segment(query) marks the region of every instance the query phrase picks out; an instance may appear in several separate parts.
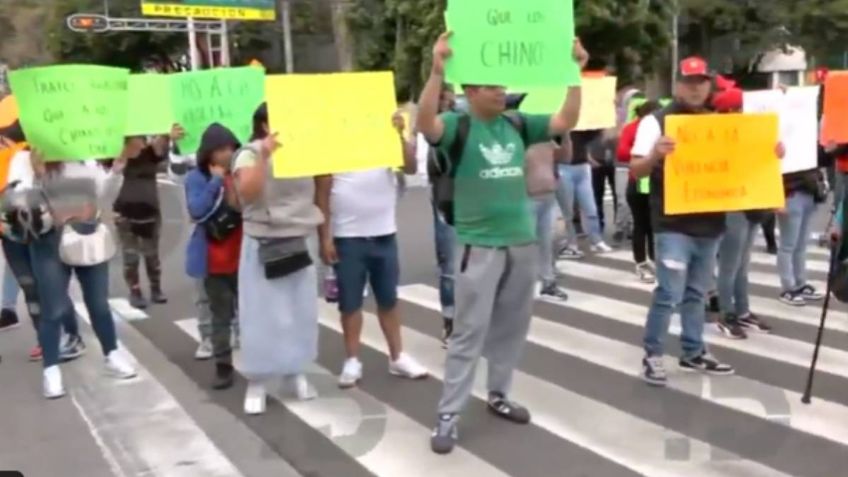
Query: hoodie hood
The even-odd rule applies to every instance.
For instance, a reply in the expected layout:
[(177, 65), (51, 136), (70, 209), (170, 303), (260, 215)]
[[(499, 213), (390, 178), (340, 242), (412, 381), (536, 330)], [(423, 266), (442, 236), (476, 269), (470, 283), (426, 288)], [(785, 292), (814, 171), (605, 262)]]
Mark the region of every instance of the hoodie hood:
[(212, 154), (215, 150), (231, 146), (235, 149), (239, 149), (241, 145), (239, 141), (232, 131), (219, 123), (213, 123), (205, 130), (201, 138), (201, 142), (197, 154), (197, 164), (204, 162), (200, 159)]

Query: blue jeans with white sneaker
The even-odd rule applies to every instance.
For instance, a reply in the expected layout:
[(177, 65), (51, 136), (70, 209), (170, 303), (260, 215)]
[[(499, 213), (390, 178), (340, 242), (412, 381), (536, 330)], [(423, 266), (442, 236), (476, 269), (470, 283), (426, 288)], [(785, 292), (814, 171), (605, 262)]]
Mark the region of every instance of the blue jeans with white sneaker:
[(694, 237), (678, 233), (663, 232), (656, 235), (656, 275), (657, 283), (647, 318), (644, 340), (644, 350), (649, 357), (661, 357), (664, 353), (664, 341), (667, 335), (672, 315), (679, 308), (682, 323), (681, 342), (683, 357), (689, 359), (699, 357), (705, 350), (703, 337), (705, 314), (705, 297), (712, 283), (719, 238), (708, 238)]
[(568, 244), (573, 244), (576, 240), (576, 234), (574, 230), (573, 221), (574, 200), (577, 200), (582, 216), (584, 229), (588, 233), (590, 240), (593, 245), (603, 242), (598, 213), (593, 190), (591, 166), (587, 163), (578, 165), (566, 164), (558, 164), (559, 176), (559, 182), (557, 196), (566, 228)]
[(807, 285), (806, 264), (806, 253), (812, 219), (817, 207), (812, 195), (806, 192), (799, 191), (791, 194), (787, 199), (784, 213), (777, 213), (778, 226), (780, 231), (777, 260), (782, 292), (794, 292)]

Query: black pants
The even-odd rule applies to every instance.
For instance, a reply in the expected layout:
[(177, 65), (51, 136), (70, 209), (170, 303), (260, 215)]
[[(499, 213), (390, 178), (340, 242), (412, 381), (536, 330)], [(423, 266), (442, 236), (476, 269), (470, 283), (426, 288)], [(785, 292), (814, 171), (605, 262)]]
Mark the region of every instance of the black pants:
[(651, 220), (649, 194), (639, 194), (637, 182), (631, 180), (628, 184), (626, 192), (626, 199), (632, 213), (633, 219), (633, 228), (632, 249), (635, 263), (640, 264), (646, 262), (646, 255), (653, 261), (655, 256), (654, 253), (654, 241)]
[(229, 275), (210, 275), (206, 277), (204, 283), (209, 302), (209, 307), (212, 315), (211, 338), (214, 359), (217, 363), (232, 364), (231, 332), (237, 311), (238, 297), (238, 274)]
[(605, 229), (605, 219), (604, 196), (606, 183), (608, 183), (613, 195), (614, 211), (618, 211), (618, 199), (616, 191), (615, 182), (616, 169), (614, 165), (603, 165), (592, 169), (592, 180), (593, 188), (600, 226), (602, 231)]
[(773, 213), (771, 213), (762, 224), (762, 228), (767, 245), (768, 249), (773, 250), (777, 250), (777, 244), (775, 235), (776, 221), (776, 215)]

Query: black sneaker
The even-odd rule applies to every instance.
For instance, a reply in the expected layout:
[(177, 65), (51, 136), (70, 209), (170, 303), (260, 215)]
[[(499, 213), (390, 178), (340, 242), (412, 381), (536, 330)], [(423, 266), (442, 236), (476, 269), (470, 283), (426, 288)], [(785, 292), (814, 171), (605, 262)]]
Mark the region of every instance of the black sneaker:
[(216, 363), (216, 369), (215, 378), (212, 383), (212, 388), (216, 390), (223, 390), (232, 387), (234, 383), (234, 369), (231, 364), (221, 363)]
[(750, 312), (748, 315), (739, 318), (739, 322), (741, 326), (747, 329), (758, 332), (767, 334), (772, 332), (772, 327)]
[(736, 372), (732, 366), (720, 362), (708, 352), (704, 351), (701, 355), (694, 358), (680, 358), (679, 365), (682, 370), (687, 371), (703, 372), (703, 373), (722, 376), (732, 375)]
[(667, 382), (667, 375), (664, 364), (664, 358), (661, 356), (646, 356), (642, 362), (642, 379), (650, 385), (660, 387), (666, 386)]
[(719, 301), (718, 296), (714, 295), (709, 295), (706, 305), (706, 313), (720, 313), (721, 310)]
[(166, 295), (158, 288), (154, 288), (151, 292), (151, 301), (155, 304), (164, 304), (168, 302)]
[(804, 300), (811, 301), (818, 301), (824, 299), (825, 295), (822, 293), (817, 291), (816, 288), (811, 285), (807, 284), (799, 288), (795, 293), (800, 295)]
[(80, 336), (65, 335), (64, 341), (60, 344), (60, 360), (64, 362), (70, 361), (78, 358), (84, 354), (86, 350), (86, 345)]
[(554, 282), (547, 284), (543, 285), (540, 293), (542, 297), (556, 299), (562, 301), (568, 301), (568, 295), (565, 290), (560, 287)]
[(806, 306), (807, 302), (800, 293), (791, 291), (785, 291), (780, 294), (779, 298), (780, 302), (790, 306), (801, 307)]
[(448, 345), (448, 341), (451, 336), (453, 332), (453, 319), (443, 318), (442, 342), (442, 346), (445, 350)]
[(502, 418), (518, 424), (527, 424), (531, 421), (531, 416), (528, 410), (514, 402), (508, 400), (502, 394), (493, 392), (489, 394), (487, 404), (488, 410), (495, 415)]
[(431, 437), (431, 449), (434, 453), (444, 455), (452, 452), (458, 439), (458, 425), (459, 416), (456, 414), (442, 414), (439, 418), (438, 422), (433, 431)]
[(0, 331), (7, 331), (19, 327), (20, 323), (17, 315), (14, 310), (7, 309), (3, 309), (0, 313)]
[(732, 314), (726, 314), (717, 320), (716, 325), (719, 331), (728, 338), (740, 340), (747, 339), (747, 335), (738, 318)]
[(147, 301), (143, 295), (140, 290), (132, 290), (130, 293), (129, 302), (132, 307), (138, 309), (142, 309), (140, 310), (146, 309), (148, 305)]

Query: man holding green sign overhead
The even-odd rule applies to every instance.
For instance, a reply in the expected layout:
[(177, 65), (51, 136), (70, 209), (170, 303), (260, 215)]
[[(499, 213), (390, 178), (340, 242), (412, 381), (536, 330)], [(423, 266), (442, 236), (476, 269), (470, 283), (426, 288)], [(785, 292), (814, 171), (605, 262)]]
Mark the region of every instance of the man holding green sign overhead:
[[(440, 94), (448, 59), (452, 56), (451, 33), (444, 33), (434, 47), (432, 71), (420, 99), (417, 121), (419, 131), (447, 157), (445, 175), (451, 182), (451, 213), (457, 237), (456, 253), (454, 333), (449, 341), (442, 397), (438, 407), (439, 418), (431, 439), (431, 449), (440, 455), (452, 452), (458, 438), (457, 426), (460, 414), (471, 394), (477, 361), (485, 353), (488, 360), (488, 408), (493, 414), (516, 423), (525, 424), (530, 422), (530, 411), (508, 399), (513, 371), (519, 360), (528, 332), (534, 296), (538, 256), (535, 221), (525, 179), (525, 152), (528, 147), (567, 134), (577, 123), (580, 111), (581, 86), (569, 86), (566, 101), (555, 115), (505, 114), (506, 88), (496, 84), (462, 84), (469, 106), (469, 113), (448, 112), (438, 115)], [(569, 41), (558, 46), (582, 62), (588, 56), (579, 41)], [(561, 75), (561, 83), (565, 89), (569, 79)], [(575, 63), (565, 55), (566, 62)]]

